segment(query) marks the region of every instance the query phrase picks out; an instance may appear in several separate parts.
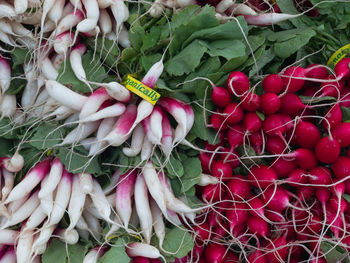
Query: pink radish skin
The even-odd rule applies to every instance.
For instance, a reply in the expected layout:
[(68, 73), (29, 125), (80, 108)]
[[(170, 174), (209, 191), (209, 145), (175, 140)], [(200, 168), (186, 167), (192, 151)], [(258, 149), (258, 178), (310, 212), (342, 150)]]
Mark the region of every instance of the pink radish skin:
[(284, 155), (286, 157), (294, 157), (297, 164), (300, 168), (305, 169), (311, 169), (317, 166), (318, 161), (315, 155), (311, 150), (304, 148), (300, 148), (291, 153)]
[(281, 77), (279, 75), (275, 74), (270, 74), (264, 78), (262, 83), (262, 87), (265, 93), (272, 93), (276, 94), (280, 93), (282, 89), (283, 81)]
[(67, 53), (69, 48), (70, 47), (72, 46), (77, 42), (79, 42), (79, 38), (76, 39), (76, 42), (73, 42), (74, 40), (74, 33), (67, 31), (69, 32), (65, 32), (57, 36), (54, 42), (54, 49), (57, 54), (61, 54), (65, 56), (66, 56)]
[(215, 178), (216, 177), (221, 180), (226, 180), (231, 178), (232, 176), (232, 168), (230, 164), (222, 162), (223, 161), (215, 161), (212, 166), (211, 169), (212, 174)]
[(299, 145), (304, 148), (313, 148), (317, 143), (320, 139), (321, 137), (320, 133), (318, 129), (313, 123), (304, 121), (300, 121), (297, 125), (295, 130), (295, 134), (296, 140)]
[(262, 200), (267, 207), (274, 211), (281, 212), (287, 208), (290, 204), (289, 198), (288, 194), (284, 188), (280, 187), (274, 188), (276, 187), (272, 186), (266, 189), (262, 195)]
[(109, 142), (112, 146), (118, 146), (125, 142), (130, 136), (129, 132), (136, 118), (137, 113), (137, 109), (135, 105), (131, 104), (129, 104), (126, 109), (125, 111), (120, 117), (114, 126), (112, 130), (105, 138), (105, 140)]
[(340, 154), (340, 150), (341, 150), (339, 143), (333, 138), (329, 137), (324, 137), (318, 141), (315, 148), (315, 152), (318, 159), (320, 161), (324, 163), (329, 164), (334, 163), (338, 158)]
[(282, 75), (283, 85), (283, 90), (288, 92), (289, 93), (294, 93), (301, 89), (303, 86), (305, 82), (305, 80), (301, 79), (297, 79), (294, 77), (301, 78), (306, 78), (306, 70), (300, 67), (296, 66), (292, 66), (285, 70)]
[(345, 178), (346, 177), (350, 175), (350, 159), (349, 157), (341, 156), (332, 166), (332, 170), (335, 176), (339, 179)]
[(307, 182), (307, 177), (304, 175), (307, 175), (307, 173), (305, 170), (301, 169), (295, 169), (289, 173), (288, 178), (286, 178), (286, 182), (287, 182), (292, 186), (299, 187), (299, 184), (306, 184)]
[(273, 93), (265, 93), (260, 96), (261, 102), (260, 106), (260, 110), (265, 114), (269, 115), (277, 112), (278, 111), (279, 111), (281, 105), (281, 101), (277, 95)]
[(244, 113), (241, 107), (236, 103), (231, 103), (225, 107), (224, 112), (226, 114), (225, 118), (228, 124), (235, 124), (241, 121), (244, 115)]
[(255, 166), (250, 169), (250, 173), (248, 174), (248, 178), (250, 182), (250, 184), (256, 187), (259, 187), (263, 189), (266, 188), (275, 181), (277, 180), (277, 175), (273, 169), (265, 165), (260, 165), (262, 166)]
[(280, 114), (275, 114), (267, 116), (263, 123), (263, 129), (266, 134), (271, 135), (279, 136), (281, 139), (286, 130), (286, 126), (284, 124), (284, 120), (282, 115)]
[(281, 109), (280, 109), (282, 113), (292, 116), (295, 116), (301, 113), (301, 111), (307, 108), (308, 108), (308, 106), (304, 104), (298, 96), (292, 93), (288, 93), (281, 98)]
[(226, 253), (226, 247), (222, 245), (218, 244), (211, 243), (206, 247), (205, 252), (205, 258), (206, 258), (208, 262), (217, 263), (222, 263), (224, 259), (224, 257)]
[(327, 119), (325, 120), (324, 121), (323, 119), (322, 124), (325, 130), (328, 130), (329, 126), (331, 129), (342, 122), (342, 112), (340, 106), (340, 104), (339, 103), (332, 106), (330, 108), (326, 113), (324, 117)]
[(47, 159), (43, 161), (36, 164), (26, 175), (19, 184), (18, 184), (13, 188), (8, 197), (4, 203), (4, 204), (8, 204), (10, 202), (21, 199), (22, 198), (28, 194), (37, 186), (47, 173), (49, 171), (50, 161), (51, 160)]
[(268, 136), (267, 138), (266, 145), (266, 149), (269, 153), (274, 154), (282, 154), (286, 149), (286, 145), (284, 141), (279, 137), (275, 136)]
[(199, 156), (199, 161), (200, 159), (202, 169), (204, 173), (210, 173), (210, 168), (209, 166), (211, 158), (208, 154), (204, 153), (200, 153)]
[(202, 223), (198, 225), (196, 225), (193, 227), (194, 233), (194, 235), (197, 240), (203, 241), (207, 240), (210, 236), (210, 226), (205, 222)]
[(3, 254), (4, 253), (1, 257), (0, 259), (0, 263), (16, 263), (17, 261), (16, 254), (14, 248), (15, 247), (9, 247), (6, 251), (6, 253), (4, 250)]
[(340, 95), (345, 86), (343, 81), (341, 80), (336, 82), (336, 81), (333, 80), (335, 79), (334, 75), (331, 75), (327, 78), (332, 81), (328, 82), (322, 83), (320, 89), (322, 91), (321, 96), (330, 96), (336, 98), (338, 98)]
[(173, 133), (168, 117), (164, 114), (162, 120), (162, 131), (161, 148), (165, 155), (168, 156), (170, 155), (172, 149)]
[(244, 15), (244, 17), (247, 23), (251, 25), (258, 25), (260, 26), (271, 25), (288, 20), (298, 17), (299, 15), (286, 14), (280, 13), (263, 13), (265, 14), (253, 15)]
[(298, 198), (303, 199), (301, 200), (306, 200), (312, 197), (314, 197), (315, 193), (315, 188), (310, 186), (299, 186), (297, 189), (297, 194)]
[(227, 135), (230, 146), (234, 149), (239, 146), (243, 144), (244, 136), (245, 132), (243, 128), (240, 124), (236, 124), (236, 125), (231, 126), (228, 131), (228, 133)]
[(260, 250), (257, 250), (255, 251), (248, 256), (248, 262), (251, 263), (268, 263), (268, 262), (264, 255)]
[(135, 169), (134, 171), (129, 171), (126, 173), (120, 176), (116, 189), (115, 202), (116, 210), (119, 216), (120, 216), (125, 228), (128, 229), (128, 226), (130, 219), (132, 211), (132, 201), (133, 187), (135, 183), (137, 173)]
[(249, 89), (249, 85), (250, 85), (248, 77), (243, 73), (238, 71), (235, 71), (230, 73), (227, 80), (226, 85), (231, 94), (235, 96), (240, 96), (247, 92)]
[(260, 130), (262, 126), (262, 121), (258, 115), (254, 112), (249, 112), (245, 114), (243, 118), (243, 126), (248, 133), (254, 133)]
[(129, 257), (136, 257), (140, 256), (148, 258), (157, 258), (162, 257), (159, 251), (156, 247), (147, 244), (135, 242), (134, 243), (128, 244), (126, 248), (126, 253), (127, 253)]
[(293, 160), (286, 160), (282, 158), (279, 158), (275, 161), (274, 161), (272, 166), (270, 166), (274, 169), (278, 176), (278, 178), (285, 178), (292, 172), (297, 169), (297, 166), (295, 161)]
[(307, 67), (306, 68), (307, 71), (306, 76), (308, 78), (321, 79), (325, 79), (328, 77), (328, 73), (327, 69), (323, 65), (317, 64), (312, 64)]
[(218, 185), (208, 185), (204, 187), (203, 186), (202, 195), (202, 200), (206, 203), (210, 202), (214, 202), (219, 201), (222, 195), (221, 190), (222, 192), (222, 188)]
[(263, 219), (259, 217), (251, 216), (249, 216), (247, 220), (247, 226), (249, 230), (249, 232), (258, 236), (259, 237), (265, 237), (269, 235), (269, 227), (267, 222)]
[(255, 111), (259, 108), (261, 103), (261, 99), (256, 93), (250, 92), (245, 95), (241, 97), (240, 102), (241, 100), (241, 106), (244, 110), (249, 111)]
[(349, 69), (350, 58), (343, 58), (343, 59), (339, 61), (336, 65), (334, 70), (338, 79), (345, 79), (349, 78), (350, 74), (350, 67)]
[(101, 87), (103, 88), (99, 88), (92, 93), (88, 98), (81, 110), (79, 115), (79, 119), (82, 120), (91, 115), (97, 112), (103, 103), (108, 100), (112, 99), (109, 95), (105, 88)]
[(64, 32), (69, 31), (70, 31), (71, 28), (75, 27), (78, 23), (84, 19), (84, 14), (79, 10), (74, 10), (74, 11), (68, 14), (61, 19), (58, 24), (56, 28), (52, 33), (51, 36), (58, 35)]
[(331, 132), (333, 136), (339, 143), (342, 148), (350, 145), (350, 136), (348, 136), (350, 133), (350, 123), (344, 122), (346, 123), (341, 123), (337, 125), (333, 128)]
[(253, 216), (264, 217), (265, 215), (265, 205), (260, 198), (256, 197), (252, 199), (248, 202), (251, 209), (250, 208), (249, 213)]
[(328, 168), (324, 167), (316, 167), (312, 169), (311, 169), (309, 173), (310, 177), (309, 176), (308, 180), (310, 184), (322, 185), (326, 185), (330, 184), (332, 180), (332, 176), (331, 172)]
[(210, 127), (216, 130), (216, 131), (220, 131), (225, 130), (228, 128), (228, 124), (229, 123), (225, 122), (225, 118), (222, 114), (214, 113), (210, 116)]
[(211, 96), (213, 101), (215, 105), (221, 108), (223, 108), (230, 104), (232, 100), (229, 92), (226, 88), (222, 87), (215, 87), (214, 85), (213, 90)]
[(264, 142), (263, 141), (263, 137), (261, 133), (261, 131), (258, 132), (250, 135), (249, 135), (248, 139), (251, 144), (253, 148), (257, 154), (261, 154), (262, 150), (262, 146)]

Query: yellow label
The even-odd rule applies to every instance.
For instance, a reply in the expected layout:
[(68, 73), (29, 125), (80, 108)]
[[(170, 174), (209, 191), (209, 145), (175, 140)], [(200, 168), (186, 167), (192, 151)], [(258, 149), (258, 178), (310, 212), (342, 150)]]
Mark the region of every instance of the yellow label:
[(128, 75), (126, 80), (123, 83), (127, 89), (134, 93), (140, 97), (146, 100), (152, 104), (155, 105), (155, 104), (158, 100), (160, 98), (160, 94), (158, 93), (154, 90), (148, 87), (141, 82), (132, 77), (133, 76)]
[(347, 44), (336, 51), (330, 58), (327, 63), (328, 66), (332, 68), (334, 68), (339, 61), (345, 57), (350, 54), (350, 44)]

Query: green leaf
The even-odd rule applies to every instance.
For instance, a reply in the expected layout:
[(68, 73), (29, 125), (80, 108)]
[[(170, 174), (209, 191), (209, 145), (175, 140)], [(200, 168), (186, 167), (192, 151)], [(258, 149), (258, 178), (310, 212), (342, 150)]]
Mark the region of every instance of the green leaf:
[(45, 122), (40, 125), (36, 127), (34, 134), (31, 138), (29, 142), (30, 145), (38, 149), (39, 150), (47, 149), (52, 147), (56, 145), (60, 142), (61, 142), (64, 137), (66, 134), (66, 129), (62, 128), (61, 129), (57, 129), (58, 125), (57, 123), (51, 123)]
[[(105, 69), (102, 65), (97, 56), (93, 60), (93, 52), (89, 50), (82, 58), (82, 64), (86, 74), (87, 80), (95, 82), (102, 82), (106, 77), (106, 73)], [(59, 70), (59, 75), (57, 81), (64, 85), (66, 85), (75, 91), (83, 93), (90, 92), (89, 87), (84, 83), (79, 80), (75, 75), (71, 67), (69, 60), (65, 60), (67, 62), (62, 64)], [(92, 88), (96, 90), (97, 86), (91, 85)]]
[(232, 59), (228, 61), (224, 64), (222, 66), (219, 70), (219, 72), (227, 73), (233, 71), (233, 70), (238, 68), (239, 67), (247, 61), (248, 57), (247, 55), (243, 55), (243, 56), (235, 58)]
[(212, 57), (216, 57), (219, 56), (223, 57), (228, 60), (235, 58), (240, 57), (245, 55), (245, 46), (241, 40), (217, 40), (219, 41), (214, 41), (208, 44), (207, 45), (208, 49), (207, 53)]
[(16, 95), (17, 94), (25, 87), (27, 82), (26, 80), (22, 66), (23, 65), (21, 65), (16, 67), (12, 70), (11, 71), (11, 81), (9, 89), (6, 92), (6, 94), (12, 95)]
[(54, 238), (48, 248), (42, 256), (42, 263), (66, 263), (66, 247), (64, 243), (59, 241), (58, 240)]
[(87, 156), (87, 152), (82, 146), (78, 146), (73, 149), (69, 149), (64, 147), (59, 147), (58, 150), (58, 156), (62, 162), (65, 166), (68, 172), (75, 173), (80, 173), (84, 172), (89, 173), (95, 175), (99, 175), (101, 172), (101, 168), (97, 157), (92, 158)]
[(324, 254), (326, 254), (326, 257), (327, 263), (336, 263), (340, 262), (345, 263), (349, 263), (348, 257), (347, 255), (347, 251), (343, 248), (339, 246), (335, 246), (328, 242), (325, 241), (321, 242), (321, 249)]
[(199, 182), (202, 171), (200, 160), (197, 158), (187, 158), (183, 163), (184, 171), (184, 175), (181, 179), (183, 188), (182, 191), (183, 193), (187, 192), (190, 188)]
[(141, 59), (141, 63), (146, 73), (153, 65), (154, 64), (160, 60), (162, 56), (160, 53), (157, 53), (146, 56), (142, 56)]
[(343, 194), (342, 197), (348, 202), (350, 202), (350, 195), (346, 194)]
[(167, 162), (166, 167), (168, 174), (167, 172), (167, 176), (170, 178), (181, 177), (184, 175), (184, 168), (180, 161), (176, 159), (175, 159), (173, 155), (171, 155), (168, 162)]
[(161, 28), (159, 27), (152, 27), (149, 33), (142, 36), (142, 44), (141, 51), (143, 51), (143, 52), (155, 46), (160, 38), (161, 32)]
[(13, 142), (12, 140), (8, 140), (2, 137), (0, 137), (0, 156), (7, 156), (11, 154), (11, 150), (13, 146)]
[(266, 50), (262, 55), (257, 61), (257, 65), (255, 67), (255, 64), (249, 72), (249, 77), (251, 77), (253, 76), (265, 66), (274, 59), (274, 53), (272, 48)]
[(28, 49), (24, 48), (16, 48), (11, 52), (12, 62), (13, 62), (12, 69), (14, 69), (19, 65), (25, 64), (24, 63), (29, 61), (31, 57), (31, 55)]
[(98, 37), (96, 42), (94, 38), (89, 38), (87, 39), (87, 43), (91, 51), (94, 52), (96, 51), (97, 57), (101, 58), (102, 63), (106, 64), (110, 67), (114, 67), (118, 58), (119, 53), (118, 46), (117, 42), (108, 39), (103, 37)]
[(195, 40), (197, 41), (194, 41), (189, 45), (185, 48), (178, 54), (174, 57), (169, 60), (167, 65), (166, 67), (166, 71), (171, 75), (176, 76), (180, 76), (186, 73), (187, 74), (194, 71), (198, 66), (200, 63), (202, 57), (207, 50), (206, 46), (200, 41)]
[(342, 105), (341, 109), (343, 117), (343, 122), (347, 122), (350, 121), (350, 108), (344, 107)]
[(299, 97), (304, 104), (314, 104), (322, 102), (328, 102), (335, 101), (337, 100), (333, 97), (327, 96), (315, 98), (316, 97), (303, 96), (299, 96)]
[(167, 230), (163, 244), (163, 248), (165, 252), (168, 257), (173, 258), (181, 258), (187, 255), (192, 249), (194, 245), (194, 243), (192, 237), (187, 230), (178, 228), (174, 228), (170, 230), (168, 228)]
[(138, 52), (133, 48), (127, 48), (123, 49), (123, 50), (121, 54), (121, 60), (125, 62), (129, 62), (138, 55)]
[(125, 245), (122, 239), (119, 238), (113, 245), (113, 246), (109, 248), (109, 249), (98, 261), (98, 263), (112, 263), (119, 262), (128, 263), (130, 262), (130, 258), (128, 256), (125, 251)]
[(173, 15), (171, 23), (171, 26), (173, 30), (182, 25), (187, 24), (190, 19), (192, 19), (195, 14), (200, 10), (200, 6), (196, 5), (191, 5), (184, 8), (184, 9), (179, 12), (177, 12)]
[(142, 45), (142, 38), (145, 34), (145, 33), (144, 29), (140, 26), (136, 25), (138, 26), (133, 26), (129, 31), (129, 39), (131, 43), (131, 46), (135, 49), (139, 51)]
[(68, 262), (71, 263), (79, 263), (83, 262), (84, 257), (87, 252), (87, 248), (85, 245), (85, 247), (79, 244), (74, 244), (76, 245), (69, 245), (68, 248), (68, 253), (67, 258), (68, 256)]
[[(258, 34), (260, 35), (251, 35), (247, 37), (248, 41), (248, 42), (250, 46), (254, 53), (258, 48), (264, 44), (266, 40), (266, 36), (262, 34)], [(250, 49), (248, 49), (249, 51), (250, 53)]]

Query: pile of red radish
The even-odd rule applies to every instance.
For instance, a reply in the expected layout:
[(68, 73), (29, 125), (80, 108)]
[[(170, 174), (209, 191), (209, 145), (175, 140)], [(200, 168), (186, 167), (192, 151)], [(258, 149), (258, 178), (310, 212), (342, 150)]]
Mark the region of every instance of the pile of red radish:
[(210, 207), (197, 217), (193, 230), (196, 240), (196, 247), (188, 257), (194, 262), (207, 263), (244, 262), (258, 263), (271, 262), (326, 262), (324, 251), (322, 246), (324, 242), (350, 251), (350, 228), (347, 222), (350, 217), (350, 206), (346, 194), (350, 194), (350, 124), (344, 117), (344, 111), (349, 104), (346, 100), (350, 93), (350, 81), (349, 58), (345, 58), (336, 65), (335, 75), (330, 74), (326, 66), (313, 64), (304, 69), (298, 66), (291, 66), (279, 74), (270, 74), (263, 79), (259, 95), (251, 87), (246, 75), (237, 71), (230, 74), (227, 81), (227, 87), (213, 87), (212, 99), (217, 108), (210, 118), (210, 126), (217, 131), (220, 142), (214, 146), (207, 143), (200, 156), (203, 172), (218, 178), (219, 184), (198, 187), (197, 195)]

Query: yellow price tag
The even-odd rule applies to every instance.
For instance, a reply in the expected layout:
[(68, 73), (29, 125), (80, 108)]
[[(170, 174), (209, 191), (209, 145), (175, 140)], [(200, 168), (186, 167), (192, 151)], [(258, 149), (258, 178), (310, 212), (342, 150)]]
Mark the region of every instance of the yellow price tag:
[(134, 78), (130, 75), (128, 75), (126, 80), (123, 83), (127, 89), (134, 93), (140, 97), (146, 100), (152, 104), (155, 105), (159, 98), (160, 98), (160, 94), (158, 93), (154, 90), (148, 87), (141, 82)]
[(332, 68), (334, 68), (339, 61), (345, 57), (350, 54), (350, 44), (347, 44), (336, 51), (330, 58), (327, 63), (328, 66)]

